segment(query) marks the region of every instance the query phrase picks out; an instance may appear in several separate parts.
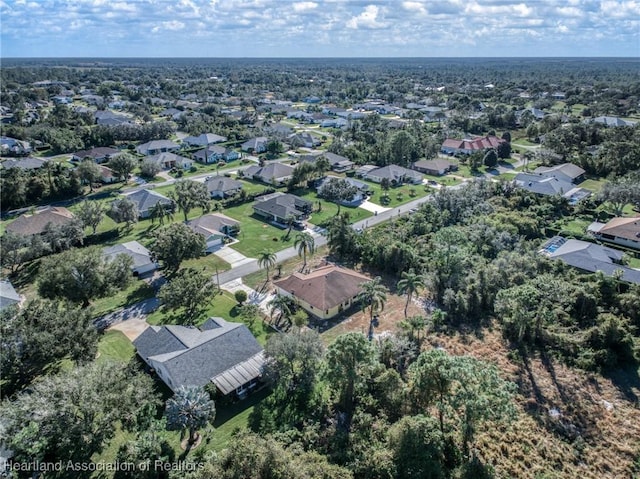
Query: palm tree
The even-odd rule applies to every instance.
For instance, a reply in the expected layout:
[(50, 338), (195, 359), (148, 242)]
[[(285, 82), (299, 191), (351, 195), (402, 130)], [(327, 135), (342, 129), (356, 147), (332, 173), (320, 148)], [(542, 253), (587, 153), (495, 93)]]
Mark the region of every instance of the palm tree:
[(281, 294), (276, 294), (267, 304), (270, 310), (271, 316), (272, 318), (274, 314), (278, 310), (278, 318), (275, 324), (279, 325), (281, 320), (284, 318), (290, 321), (290, 319), (293, 313), (294, 302), (292, 298)]
[(210, 398), (209, 394), (201, 387), (186, 387), (182, 386), (176, 391), (174, 396), (167, 401), (165, 414), (167, 418), (167, 424), (170, 429), (177, 430), (189, 430), (189, 435), (188, 444), (190, 446), (194, 444), (197, 438), (197, 429), (206, 426), (206, 424), (212, 421), (215, 416), (215, 404)]
[(276, 254), (271, 251), (271, 250), (265, 249), (260, 252), (258, 256), (257, 263), (260, 268), (264, 268), (266, 271), (266, 278), (265, 285), (269, 280), (269, 270), (275, 266), (277, 261)]
[(291, 231), (295, 222), (296, 222), (296, 218), (292, 215), (287, 215), (285, 219), (285, 222), (288, 228), (284, 238), (285, 241), (288, 241), (290, 237)]
[(383, 311), (387, 298), (386, 294), (388, 290), (382, 283), (381, 277), (376, 277), (376, 278), (363, 284), (361, 291), (357, 296), (357, 300), (360, 301), (363, 312), (368, 308), (370, 313), (370, 340), (372, 336), (372, 333), (374, 314)]
[(416, 340), (419, 344), (421, 341), (420, 333), (425, 329), (427, 325), (427, 319), (423, 316), (419, 315), (417, 316), (413, 316), (404, 320), (400, 323), (400, 327), (408, 332), (409, 339), (413, 341)]
[(159, 225), (162, 226), (164, 223), (165, 219), (173, 219), (173, 215), (171, 211), (164, 205), (159, 202), (150, 210), (150, 217), (152, 221), (152, 224), (154, 224), (156, 219), (159, 221)]
[(417, 274), (412, 270), (408, 272), (402, 272), (402, 279), (398, 281), (397, 286), (398, 292), (401, 294), (407, 294), (407, 299), (404, 310), (404, 316), (407, 317), (407, 312), (408, 306), (412, 298), (413, 294), (418, 293), (425, 285), (424, 276)]
[(302, 269), (303, 271), (307, 264), (307, 254), (313, 255), (315, 251), (315, 241), (313, 237), (309, 233), (305, 232), (301, 232), (296, 235), (294, 242), (294, 246), (297, 248), (299, 256), (303, 257), (303, 265)]

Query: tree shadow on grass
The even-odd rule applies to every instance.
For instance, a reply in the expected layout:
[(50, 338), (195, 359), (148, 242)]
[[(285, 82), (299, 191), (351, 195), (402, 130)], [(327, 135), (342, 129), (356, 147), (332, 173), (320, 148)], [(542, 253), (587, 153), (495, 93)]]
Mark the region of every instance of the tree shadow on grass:
[(604, 376), (612, 381), (614, 385), (625, 397), (629, 401), (635, 404), (637, 404), (640, 399), (636, 391), (640, 391), (640, 377), (638, 371), (638, 365), (637, 364), (624, 368), (620, 368), (605, 373)]

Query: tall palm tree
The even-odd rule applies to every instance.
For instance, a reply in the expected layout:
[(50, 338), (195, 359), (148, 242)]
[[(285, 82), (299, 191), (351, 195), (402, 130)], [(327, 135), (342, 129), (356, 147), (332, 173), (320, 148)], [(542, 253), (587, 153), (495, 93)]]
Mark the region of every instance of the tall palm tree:
[(165, 219), (173, 219), (173, 213), (164, 205), (159, 202), (150, 210), (150, 217), (153, 225), (157, 219), (160, 226), (164, 225)]
[(297, 248), (299, 256), (303, 257), (303, 265), (302, 269), (303, 271), (307, 264), (307, 254), (313, 255), (315, 251), (315, 241), (311, 234), (307, 232), (301, 232), (296, 235), (294, 242), (294, 246)]
[(276, 294), (267, 304), (270, 310), (271, 316), (272, 318), (274, 314), (278, 310), (278, 317), (275, 325), (279, 325), (282, 319), (286, 319), (290, 321), (294, 308), (294, 300), (290, 297), (280, 294)]
[(408, 272), (403, 272), (402, 277), (397, 284), (398, 293), (407, 295), (407, 299), (404, 310), (404, 316), (407, 317), (407, 312), (408, 306), (414, 294), (419, 292), (425, 285), (424, 277), (416, 273), (412, 270)]
[(277, 258), (275, 253), (267, 249), (265, 249), (260, 252), (258, 256), (257, 263), (260, 268), (264, 268), (266, 271), (266, 278), (265, 285), (269, 280), (269, 270), (276, 265)]
[(370, 338), (371, 340), (374, 315), (379, 312), (383, 311), (387, 298), (386, 294), (389, 290), (382, 284), (380, 276), (363, 284), (361, 292), (358, 294), (357, 299), (361, 304), (362, 310), (364, 311), (369, 307), (370, 319)]

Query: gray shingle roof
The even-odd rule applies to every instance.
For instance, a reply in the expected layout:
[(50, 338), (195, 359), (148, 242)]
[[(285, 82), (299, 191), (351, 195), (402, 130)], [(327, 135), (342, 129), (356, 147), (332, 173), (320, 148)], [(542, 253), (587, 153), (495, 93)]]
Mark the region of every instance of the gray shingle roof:
[(0, 164), (3, 168), (7, 169), (12, 168), (19, 168), (25, 170), (39, 169), (45, 165), (47, 161), (42, 159), (31, 157), (19, 159), (9, 159), (4, 161)]
[(119, 254), (125, 254), (133, 259), (133, 268), (147, 265), (153, 262), (152, 260), (150, 251), (137, 241), (132, 241), (104, 248), (103, 249), (103, 255), (112, 260)]
[(593, 243), (572, 239), (567, 239), (557, 236), (548, 241), (543, 247), (540, 252), (552, 259), (559, 259), (571, 266), (590, 272), (594, 272), (601, 271), (609, 276), (613, 276), (616, 270), (622, 271), (622, 279), (628, 282), (640, 284), (640, 270), (633, 269), (617, 263), (622, 259), (623, 255), (620, 251)]
[(0, 280), (0, 309), (2, 309), (9, 306), (20, 302), (21, 298), (14, 288), (12, 284), (8, 281), (4, 280)]
[(197, 136), (190, 136), (183, 139), (183, 142), (192, 145), (197, 145), (201, 146), (208, 145), (215, 143), (227, 141), (226, 137), (211, 133), (204, 133)]
[(518, 173), (514, 179), (516, 185), (526, 190), (536, 194), (545, 195), (555, 195), (557, 194), (564, 195), (576, 187), (573, 184), (567, 181), (553, 177), (546, 176), (541, 174), (531, 173)]
[(277, 180), (291, 176), (293, 172), (294, 168), (288, 165), (277, 163), (270, 163), (263, 167), (255, 166), (255, 165), (248, 168), (244, 171), (245, 176), (256, 176), (261, 178), (267, 182), (274, 178)]
[[(153, 326), (147, 329), (133, 342), (140, 356), (152, 363), (161, 363), (171, 378), (174, 389), (180, 386), (203, 386), (218, 376), (233, 369), (262, 352), (262, 348), (245, 325), (237, 323), (230, 323), (220, 318), (210, 318), (201, 328), (178, 326)], [(254, 370), (255, 376), (249, 378), (246, 382), (261, 375), (261, 365)]]
[(139, 213), (145, 212), (153, 208), (158, 202), (166, 205), (172, 205), (172, 200), (161, 194), (151, 190), (142, 189), (128, 195), (127, 198), (136, 204)]
[(281, 192), (277, 192), (270, 195), (266, 195), (257, 199), (256, 203), (254, 203), (253, 208), (258, 211), (275, 216), (282, 219), (286, 218), (291, 215), (297, 218), (304, 216), (306, 211), (312, 208), (312, 203), (295, 195)]
[(239, 189), (243, 186), (241, 182), (226, 176), (214, 176), (205, 181), (205, 184), (209, 192), (215, 192), (219, 191), (223, 193)]

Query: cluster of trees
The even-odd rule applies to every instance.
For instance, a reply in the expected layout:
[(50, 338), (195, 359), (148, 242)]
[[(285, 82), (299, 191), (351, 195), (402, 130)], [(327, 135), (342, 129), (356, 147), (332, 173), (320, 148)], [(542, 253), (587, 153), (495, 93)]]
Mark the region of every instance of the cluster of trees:
[[(388, 337), (372, 342), (359, 332), (340, 335), (326, 350), (316, 332), (295, 328), (292, 332), (272, 336), (266, 345), (267, 371), (274, 392), (254, 410), (251, 419), (252, 430), (275, 440), (275, 448), (284, 446), (285, 450), (304, 450), (328, 459), (336, 467), (328, 477), (341, 477), (349, 471), (355, 477), (447, 477), (451, 474), (466, 473), (477, 465), (470, 450), (476, 435), (488, 421), (505, 421), (513, 415), (512, 397), (514, 385), (500, 378), (495, 367), (466, 356), (452, 356), (441, 350), (420, 351), (419, 342), (404, 335)], [(222, 458), (213, 462), (212, 467), (229, 464)], [(234, 453), (248, 458), (244, 451)]]
[(40, 169), (25, 170), (20, 168), (10, 168), (0, 170), (0, 200), (3, 210), (9, 210), (39, 203), (47, 203), (76, 197), (82, 193), (82, 186), (80, 178), (75, 174), (73, 170), (57, 162), (49, 161)]
[[(329, 248), (332, 254), (399, 277), (398, 291), (407, 291), (409, 285), (426, 285), (432, 300), (446, 312), (448, 324), (481, 326), (495, 317), (502, 326), (504, 336), (523, 351), (538, 350), (557, 353), (568, 362), (587, 369), (605, 369), (636, 363), (631, 335), (638, 325), (633, 298), (639, 292), (637, 286), (624, 284), (603, 276), (584, 276), (558, 262), (550, 262), (537, 253), (545, 225), (570, 213), (566, 204), (561, 199), (536, 197), (508, 185), (481, 181), (470, 184), (459, 190), (443, 190), (410, 217), (394, 219), (391, 223), (357, 234), (343, 215), (333, 218), (328, 227)], [(604, 328), (612, 333), (604, 341)], [(609, 315), (619, 318), (614, 322), (608, 321)], [(418, 275), (420, 280), (417, 284), (413, 275)]]

